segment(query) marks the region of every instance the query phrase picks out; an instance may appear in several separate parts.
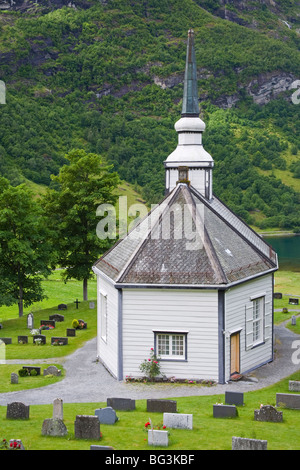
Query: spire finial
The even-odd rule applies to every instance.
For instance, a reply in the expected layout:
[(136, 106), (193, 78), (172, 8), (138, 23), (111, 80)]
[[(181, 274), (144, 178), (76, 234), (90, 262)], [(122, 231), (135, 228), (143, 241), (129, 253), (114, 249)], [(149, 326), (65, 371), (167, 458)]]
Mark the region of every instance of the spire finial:
[(187, 49), (186, 62), (184, 84), (183, 102), (182, 109), (182, 117), (198, 117), (199, 115), (198, 91), (197, 86), (197, 71), (195, 54), (194, 39), (194, 32), (191, 28), (188, 32), (188, 38)]

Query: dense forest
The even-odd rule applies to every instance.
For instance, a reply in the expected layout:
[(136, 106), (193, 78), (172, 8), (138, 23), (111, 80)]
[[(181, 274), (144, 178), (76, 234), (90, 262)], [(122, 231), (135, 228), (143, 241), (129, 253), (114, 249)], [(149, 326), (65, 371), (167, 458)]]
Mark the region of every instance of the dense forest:
[[(173, 126), (180, 117), (187, 32), (191, 27), (195, 30), (199, 97), (202, 118), (205, 122), (204, 145), (214, 158), (214, 192), (247, 222), (261, 228), (279, 228), (300, 231), (300, 106), (291, 101), (292, 90), (280, 84), (300, 80), (299, 25), (293, 18), (298, 2), (278, 0), (272, 10), (268, 2), (227, 2), (208, 0), (111, 0), (99, 2), (80, 0), (74, 3), (27, 2), (26, 7), (18, 0), (15, 8), (1, 9), (0, 14), (0, 79), (6, 83), (6, 105), (0, 105), (0, 173), (14, 185), (29, 181), (45, 186), (53, 185), (51, 174), (57, 175), (62, 165), (66, 163), (65, 154), (73, 149), (100, 154), (119, 174), (121, 178), (135, 185), (148, 203), (158, 202), (164, 194), (164, 161), (177, 145), (177, 135)], [(238, 9), (240, 3), (253, 5), (251, 9)], [(228, 7), (224, 14), (224, 2)]]

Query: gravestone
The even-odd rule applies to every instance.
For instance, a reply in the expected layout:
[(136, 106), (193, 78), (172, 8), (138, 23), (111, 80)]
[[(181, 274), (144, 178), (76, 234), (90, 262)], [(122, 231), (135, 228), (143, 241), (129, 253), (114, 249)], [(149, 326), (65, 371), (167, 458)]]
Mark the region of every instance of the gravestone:
[(27, 316), (27, 328), (30, 329), (34, 329), (34, 317), (32, 313), (29, 313)]
[(68, 343), (68, 338), (66, 337), (51, 337), (51, 343), (52, 345), (55, 344), (62, 346), (63, 345), (67, 345)]
[(95, 307), (95, 302), (89, 302), (89, 307), (90, 309), (94, 309)]
[(56, 419), (63, 419), (63, 400), (60, 398), (56, 398), (53, 402), (53, 418)]
[(294, 305), (298, 305), (299, 303), (299, 299), (297, 298), (289, 298), (289, 304)]
[(270, 405), (263, 405), (265, 406), (261, 406), (259, 410), (254, 410), (254, 421), (273, 422), (282, 422), (283, 420), (283, 415), (282, 411), (277, 411), (276, 408)]
[(287, 408), (296, 409), (300, 409), (300, 395), (294, 394), (293, 394), (276, 393), (276, 406), (280, 407), (283, 406)]
[(244, 395), (242, 392), (226, 391), (225, 392), (225, 403), (229, 405), (234, 405), (239, 406), (244, 405)]
[(155, 399), (148, 399), (147, 402), (147, 411), (150, 412), (158, 412), (165, 413), (163, 412), (176, 413), (177, 411), (177, 402), (173, 400)]
[(5, 364), (6, 352), (5, 347), (6, 349), (6, 346), (4, 342), (0, 339), (0, 364)]
[(290, 379), (289, 384), (289, 390), (291, 391), (300, 392), (300, 381), (291, 381)]
[(44, 369), (43, 374), (44, 376), (49, 375), (57, 376), (61, 376), (61, 370), (60, 370), (55, 366), (49, 366), (48, 368)]
[(12, 344), (12, 338), (4, 337), (5, 338), (0, 338), (0, 339), (5, 345)]
[(54, 418), (48, 418), (50, 419), (46, 419), (43, 421), (42, 430), (42, 435), (49, 436), (63, 436), (67, 435), (68, 432), (66, 427), (62, 419)]
[(237, 415), (236, 405), (228, 405), (217, 404), (213, 405), (213, 417), (216, 418), (235, 418)]
[(74, 328), (67, 328), (66, 331), (66, 336), (69, 337), (75, 337), (76, 335), (76, 329)]
[(23, 366), (22, 368), (27, 370), (28, 371), (28, 375), (30, 375), (32, 370), (35, 370), (36, 371), (36, 375), (40, 375), (41, 371), (41, 368), (37, 366)]
[(277, 299), (282, 299), (282, 293), (274, 293), (274, 298)]
[(59, 311), (63, 310), (67, 310), (67, 305), (65, 304), (59, 304), (58, 306), (58, 310), (61, 310)]
[(9, 419), (29, 419), (29, 405), (25, 405), (24, 403), (20, 402), (14, 402), (7, 404), (7, 409), (6, 418)]
[(11, 384), (18, 384), (18, 374), (16, 373), (11, 373)]
[(55, 321), (53, 320), (41, 320), (40, 323), (41, 328), (43, 326), (50, 326), (54, 328), (55, 328)]
[(167, 413), (163, 413), (163, 425), (169, 428), (188, 429), (193, 429), (193, 415), (191, 414), (168, 413)]
[(63, 322), (64, 320), (64, 315), (58, 314), (52, 314), (54, 315), (50, 315), (49, 318), (50, 321), (59, 322)]
[(80, 326), (79, 325), (79, 329), (87, 329), (87, 323), (83, 320), (79, 319), (78, 321)]
[(154, 430), (150, 429), (149, 431), (148, 429), (148, 445), (160, 446), (164, 446), (167, 447), (168, 445), (168, 431), (160, 430)]
[(33, 343), (40, 342), (41, 345), (46, 344), (46, 336), (41, 334), (36, 334), (38, 335), (33, 335)]
[(91, 439), (93, 440), (100, 439), (100, 422), (97, 416), (81, 415), (77, 415), (74, 425), (75, 433), (75, 438), (80, 439)]
[(232, 437), (232, 450), (267, 450), (267, 441), (265, 440), (252, 439), (246, 438), (236, 437)]
[(28, 336), (22, 335), (20, 336), (18, 336), (18, 343), (21, 344), (28, 344)]
[(112, 407), (107, 407), (105, 408), (96, 409), (95, 411), (95, 414), (98, 418), (100, 422), (100, 424), (116, 424), (114, 423), (118, 421), (118, 418), (115, 411)]
[(296, 317), (294, 314), (291, 319), (291, 324), (292, 326), (296, 326)]
[(135, 400), (130, 399), (126, 398), (118, 398), (112, 397), (114, 398), (107, 398), (107, 406), (112, 408), (116, 410), (121, 410), (126, 411), (135, 410), (136, 407)]
[(25, 450), (25, 448), (22, 442), (22, 440), (18, 439), (10, 439), (9, 444), (9, 450)]
[(110, 446), (93, 445), (92, 445), (90, 446), (90, 450), (114, 450), (114, 448)]

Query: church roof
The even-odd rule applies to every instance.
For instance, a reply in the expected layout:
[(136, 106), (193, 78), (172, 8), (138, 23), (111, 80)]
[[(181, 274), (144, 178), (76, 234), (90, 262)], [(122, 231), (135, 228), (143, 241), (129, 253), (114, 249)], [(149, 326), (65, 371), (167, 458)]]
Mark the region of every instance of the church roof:
[(117, 243), (95, 263), (95, 267), (118, 284), (126, 285), (209, 286), (224, 286), (256, 276), (273, 269), (277, 269), (277, 256), (270, 246), (257, 234), (215, 197), (209, 201), (187, 184), (179, 183), (169, 195), (157, 206), (123, 239)]

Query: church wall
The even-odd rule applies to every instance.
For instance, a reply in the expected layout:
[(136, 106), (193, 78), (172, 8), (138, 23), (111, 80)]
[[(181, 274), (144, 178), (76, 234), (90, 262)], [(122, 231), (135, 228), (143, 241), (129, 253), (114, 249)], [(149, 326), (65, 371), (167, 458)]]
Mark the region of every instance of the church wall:
[(186, 361), (178, 360), (161, 360), (161, 372), (168, 377), (174, 376), (178, 378), (191, 379), (218, 379), (218, 291), (198, 290), (146, 289), (123, 289), (123, 376), (130, 375), (135, 378), (143, 375), (139, 368), (143, 360), (149, 358), (150, 349), (155, 347), (155, 332), (178, 333), (186, 333), (187, 343), (187, 354)]
[[(100, 359), (108, 370), (117, 378), (118, 373), (118, 292), (113, 283), (108, 281), (107, 279), (97, 274), (97, 350), (97, 354)], [(101, 293), (106, 295), (107, 301), (107, 314), (106, 319), (107, 323), (106, 330), (106, 341), (102, 337), (101, 308), (101, 302), (100, 297)]]
[[(245, 373), (271, 360), (273, 352), (272, 344), (273, 316), (272, 310), (273, 284), (272, 273), (239, 285), (228, 290), (225, 295), (225, 380), (229, 380), (230, 376), (230, 335), (236, 331), (240, 330), (240, 373)], [(264, 297), (263, 340), (257, 344), (251, 344), (253, 334), (248, 325), (251, 324), (251, 318), (253, 314), (253, 298)]]

